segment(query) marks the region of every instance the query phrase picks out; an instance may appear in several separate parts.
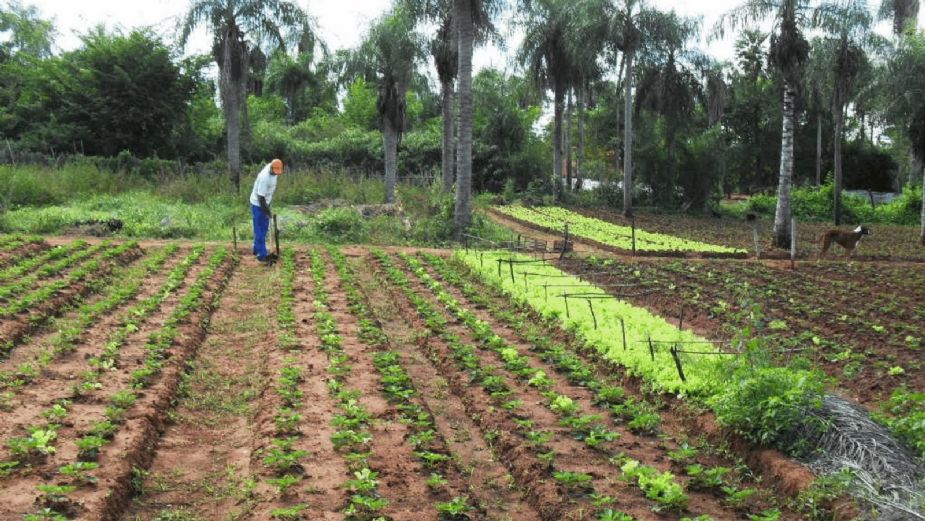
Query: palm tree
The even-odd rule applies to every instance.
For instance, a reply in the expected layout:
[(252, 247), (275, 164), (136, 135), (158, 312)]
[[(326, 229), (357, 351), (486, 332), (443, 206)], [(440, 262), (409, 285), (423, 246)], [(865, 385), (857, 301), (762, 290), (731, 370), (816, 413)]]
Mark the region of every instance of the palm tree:
[(397, 176), (397, 150), (405, 125), (405, 99), (415, 71), (416, 64), (423, 52), (423, 45), (420, 38), (414, 30), (414, 20), (400, 5), (374, 23), (363, 46), (363, 54), (370, 56), (377, 72), (378, 92), (377, 110), (380, 116), (383, 132), (385, 175), (386, 203), (393, 203), (395, 199), (395, 188)]
[(442, 183), (444, 192), (451, 193), (453, 185), (455, 170), (455, 138), (454, 87), (456, 79), (458, 64), (458, 47), (456, 39), (456, 29), (450, 5), (442, 5), (441, 21), (436, 37), (431, 41), (430, 50), (441, 86), (441, 96), (443, 124), (442, 149)]
[(726, 29), (735, 30), (763, 20), (772, 19), (775, 27), (772, 34), (770, 50), (770, 63), (780, 72), (783, 82), (783, 111), (780, 170), (774, 226), (774, 243), (783, 249), (789, 245), (791, 237), (791, 194), (794, 154), (795, 102), (803, 65), (809, 54), (809, 45), (802, 33), (801, 27), (806, 25), (809, 6), (808, 0), (745, 0), (745, 3), (723, 15), (717, 23), (713, 33), (721, 37)]
[(831, 64), (834, 51), (830, 40), (819, 38), (814, 38), (811, 43), (811, 52), (808, 58), (804, 77), (805, 83), (802, 88), (808, 93), (808, 109), (816, 124), (815, 185), (822, 185), (823, 116), (832, 105), (825, 100), (832, 100), (831, 89), (833, 81)]
[(296, 49), (298, 55), (294, 57), (280, 49), (271, 59), (267, 67), (267, 81), (268, 87), (284, 96), (287, 104), (287, 122), (291, 125), (295, 123), (299, 95), (311, 84), (319, 84), (316, 72), (312, 70), (315, 56), (315, 46), (319, 47), (323, 54), (327, 53), (326, 47), (316, 39), (312, 28), (306, 27), (299, 39)]
[(542, 89), (551, 88), (554, 94), (553, 164), (553, 186), (558, 189), (562, 185), (563, 151), (563, 114), (566, 91), (572, 86), (572, 79), (575, 75), (568, 45), (570, 38), (568, 28), (572, 15), (569, 0), (534, 0), (523, 21), (525, 33), (522, 45), (518, 55), (520, 60), (532, 76), (536, 86)]
[(844, 139), (844, 113), (856, 86), (856, 81), (868, 63), (865, 48), (877, 44), (877, 38), (872, 32), (873, 18), (864, 0), (835, 0), (819, 5), (814, 14), (814, 24), (832, 35), (833, 59), (829, 65), (832, 70), (833, 85), (832, 98), (834, 173), (834, 222), (836, 226), (841, 224), (841, 196), (843, 176), (842, 157), (842, 143)]
[(623, 213), (627, 216), (632, 216), (633, 177), (633, 140), (634, 136), (633, 121), (634, 104), (633, 97), (636, 59), (643, 46), (658, 31), (657, 22), (660, 13), (646, 5), (645, 0), (624, 0), (621, 6), (608, 5), (608, 14), (610, 40), (614, 48), (613, 56), (622, 53), (621, 69), (623, 73), (624, 103), (623, 123), (624, 127), (623, 182)]
[(454, 219), (455, 234), (458, 240), (471, 223), (472, 207), (471, 195), (472, 189), (472, 140), (473, 108), (472, 79), (472, 60), (473, 48), (478, 36), (493, 32), (491, 21), (499, 12), (503, 4), (502, 0), (453, 0), (454, 13), (457, 29), (458, 57), (457, 67), (458, 97), (457, 173)]
[(883, 20), (892, 18), (894, 35), (899, 36), (908, 32), (915, 33), (920, 5), (919, 0), (882, 0), (879, 12), (879, 18)]
[(576, 188), (580, 189), (585, 159), (585, 140), (586, 108), (589, 103), (593, 84), (603, 76), (599, 60), (604, 55), (608, 32), (608, 24), (605, 4), (599, 0), (585, 0), (578, 3), (572, 11), (568, 43), (569, 47), (568, 51), (573, 65), (574, 85), (576, 92), (577, 124), (577, 145), (575, 167), (575, 174), (578, 181)]
[(227, 129), (227, 156), (230, 172), (236, 191), (240, 192), (241, 150), (241, 116), (246, 104), (246, 93), (249, 67), (248, 60), (251, 43), (244, 39), (249, 36), (257, 42), (268, 41), (279, 47), (283, 47), (285, 42), (284, 31), (301, 29), (306, 26), (308, 17), (304, 11), (293, 3), (285, 0), (193, 0), (180, 29), (180, 45), (184, 47), (192, 31), (199, 26), (206, 26), (213, 35), (213, 56), (219, 68), (219, 87)]

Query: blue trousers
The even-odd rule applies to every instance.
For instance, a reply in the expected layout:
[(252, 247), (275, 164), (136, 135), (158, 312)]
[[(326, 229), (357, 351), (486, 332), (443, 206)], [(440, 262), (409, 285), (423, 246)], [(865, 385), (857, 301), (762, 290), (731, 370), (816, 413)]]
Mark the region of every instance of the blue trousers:
[(253, 254), (260, 260), (266, 260), (268, 254), (266, 244), (266, 240), (269, 227), (270, 218), (265, 213), (260, 206), (252, 205), (253, 226), (254, 234), (254, 242), (252, 250)]

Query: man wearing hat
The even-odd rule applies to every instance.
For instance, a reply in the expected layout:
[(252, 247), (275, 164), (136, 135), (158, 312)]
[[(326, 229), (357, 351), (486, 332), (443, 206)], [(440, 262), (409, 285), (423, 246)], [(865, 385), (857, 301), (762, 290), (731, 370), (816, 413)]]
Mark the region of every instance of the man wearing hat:
[(266, 239), (272, 214), (270, 206), (277, 183), (277, 177), (283, 173), (283, 162), (279, 159), (274, 159), (260, 171), (256, 178), (250, 198), (252, 210), (254, 237), (253, 253), (259, 262), (264, 263), (268, 262), (268, 253), (266, 245)]

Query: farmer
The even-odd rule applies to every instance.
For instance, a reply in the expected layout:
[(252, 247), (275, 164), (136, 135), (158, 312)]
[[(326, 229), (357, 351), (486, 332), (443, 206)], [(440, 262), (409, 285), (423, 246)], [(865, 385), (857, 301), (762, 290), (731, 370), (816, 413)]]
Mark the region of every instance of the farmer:
[(265, 263), (268, 259), (268, 254), (266, 246), (266, 239), (272, 214), (270, 206), (277, 183), (277, 177), (283, 173), (283, 162), (279, 159), (274, 159), (260, 171), (256, 178), (250, 198), (252, 210), (254, 237), (253, 253), (259, 262)]

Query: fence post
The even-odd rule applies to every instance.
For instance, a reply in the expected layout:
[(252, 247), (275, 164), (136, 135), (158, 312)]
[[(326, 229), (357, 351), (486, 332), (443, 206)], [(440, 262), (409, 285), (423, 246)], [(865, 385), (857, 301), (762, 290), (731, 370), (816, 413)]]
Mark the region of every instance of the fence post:
[(678, 351), (677, 346), (673, 346), (671, 349), (671, 353), (674, 359), (679, 376), (682, 382), (686, 382), (686, 379)]
[(760, 251), (758, 233), (757, 229), (757, 225), (753, 224), (752, 228), (756, 259), (760, 259)]
[(563, 259), (565, 254), (568, 247), (569, 237), (569, 225), (567, 221), (564, 226), (564, 243), (563, 243), (559, 258), (561, 260)]
[(648, 345), (650, 353), (651, 361), (655, 362), (655, 349), (650, 335), (647, 339), (648, 339)]
[(623, 318), (621, 317), (620, 321), (621, 323), (621, 328), (623, 347), (624, 351), (628, 350), (627, 349), (627, 346), (625, 328), (625, 323)]
[(591, 299), (587, 299), (587, 301), (592, 317), (594, 325), (594, 329), (597, 330), (598, 326)]
[(791, 223), (791, 269), (795, 269), (795, 262), (797, 245), (796, 230), (796, 218), (792, 216)]
[(236, 223), (232, 223), (233, 241), (233, 247), (234, 255), (237, 255), (238, 251), (237, 242), (237, 238)]

